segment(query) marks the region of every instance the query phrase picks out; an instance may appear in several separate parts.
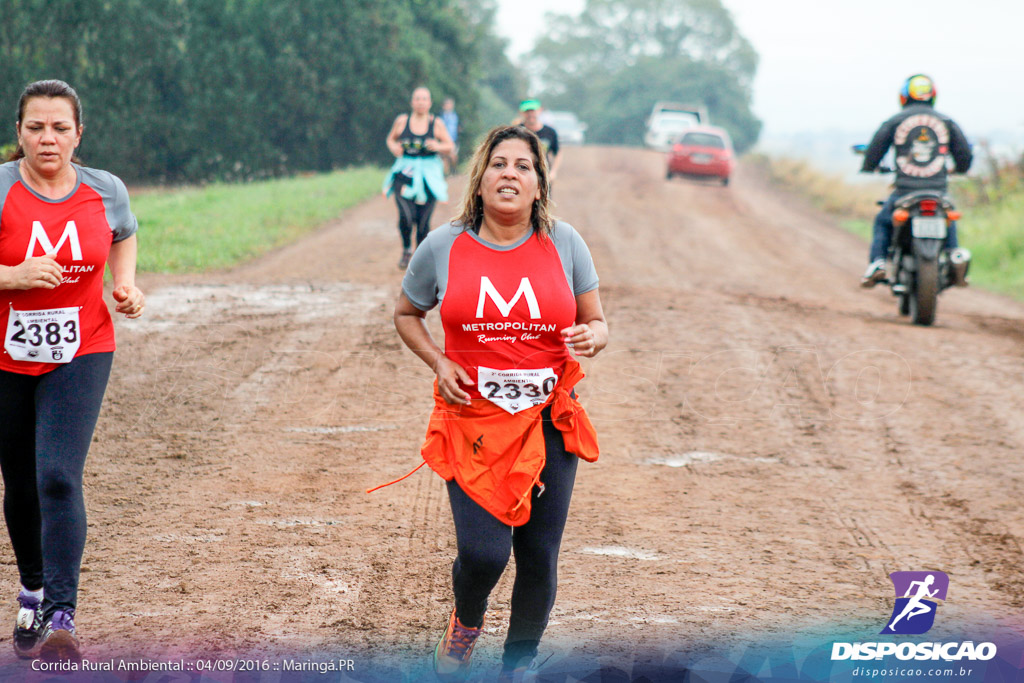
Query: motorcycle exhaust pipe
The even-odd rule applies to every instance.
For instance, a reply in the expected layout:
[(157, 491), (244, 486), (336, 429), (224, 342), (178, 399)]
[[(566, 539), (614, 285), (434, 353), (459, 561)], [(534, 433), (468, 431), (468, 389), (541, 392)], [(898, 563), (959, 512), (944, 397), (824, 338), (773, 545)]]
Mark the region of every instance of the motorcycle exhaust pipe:
[(970, 251), (965, 248), (958, 248), (951, 251), (949, 257), (953, 286), (960, 287), (967, 287), (967, 274), (969, 269), (971, 257)]

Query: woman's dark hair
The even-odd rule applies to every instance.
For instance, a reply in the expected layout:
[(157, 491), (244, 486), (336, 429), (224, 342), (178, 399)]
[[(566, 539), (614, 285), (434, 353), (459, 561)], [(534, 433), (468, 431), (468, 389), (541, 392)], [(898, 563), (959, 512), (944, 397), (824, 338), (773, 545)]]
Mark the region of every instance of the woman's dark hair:
[[(16, 123), (19, 130), (27, 103), (30, 99), (38, 97), (57, 98), (63, 98), (68, 100), (72, 107), (75, 129), (80, 129), (82, 125), (82, 107), (80, 99), (76, 91), (68, 84), (61, 80), (52, 79), (37, 81), (29, 84), (20, 95)], [(24, 151), (19, 143), (8, 159), (13, 161), (24, 157)], [(76, 155), (71, 161), (79, 162)]]
[(512, 139), (523, 140), (529, 146), (538, 178), (538, 187), (540, 191), (540, 198), (532, 203), (531, 223), (541, 236), (548, 236), (553, 227), (555, 220), (550, 213), (550, 204), (549, 171), (545, 154), (539, 137), (524, 126), (513, 125), (493, 128), (476, 150), (471, 163), (469, 179), (460, 213), (453, 222), (459, 223), (466, 229), (479, 230), (483, 217), (483, 201), (479, 194), (483, 175), (487, 168), (494, 149), (502, 142)]

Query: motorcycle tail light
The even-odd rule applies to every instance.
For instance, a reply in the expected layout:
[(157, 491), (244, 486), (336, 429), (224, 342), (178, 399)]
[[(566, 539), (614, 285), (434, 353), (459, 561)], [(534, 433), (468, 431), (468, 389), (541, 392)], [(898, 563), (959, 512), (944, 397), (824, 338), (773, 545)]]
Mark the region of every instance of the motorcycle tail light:
[(900, 208), (894, 211), (892, 216), (894, 224), (903, 224), (908, 220), (910, 215), (908, 210)]
[(934, 216), (938, 207), (938, 202), (935, 200), (922, 200), (919, 204), (921, 215)]

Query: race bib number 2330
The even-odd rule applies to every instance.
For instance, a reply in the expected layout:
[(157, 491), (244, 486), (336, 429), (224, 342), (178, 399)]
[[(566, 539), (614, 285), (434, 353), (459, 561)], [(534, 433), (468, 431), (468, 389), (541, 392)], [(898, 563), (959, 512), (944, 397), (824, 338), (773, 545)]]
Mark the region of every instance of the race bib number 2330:
[(545, 403), (557, 383), (557, 373), (551, 368), (499, 370), (478, 366), (478, 378), (477, 389), (484, 398), (512, 414), (531, 407)]
[(25, 311), (17, 311), (10, 307), (8, 323), (4, 339), (4, 348), (12, 359), (20, 361), (55, 363), (66, 363), (72, 360), (80, 347), (79, 314), (79, 307)]

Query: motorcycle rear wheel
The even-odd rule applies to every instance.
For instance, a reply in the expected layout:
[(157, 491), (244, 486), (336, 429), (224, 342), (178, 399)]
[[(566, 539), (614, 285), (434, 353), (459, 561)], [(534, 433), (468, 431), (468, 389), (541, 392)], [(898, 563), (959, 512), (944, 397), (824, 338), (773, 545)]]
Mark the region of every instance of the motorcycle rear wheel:
[(918, 259), (914, 288), (910, 300), (910, 313), (911, 319), (914, 324), (927, 326), (932, 324), (935, 318), (939, 288), (939, 274), (937, 261)]

